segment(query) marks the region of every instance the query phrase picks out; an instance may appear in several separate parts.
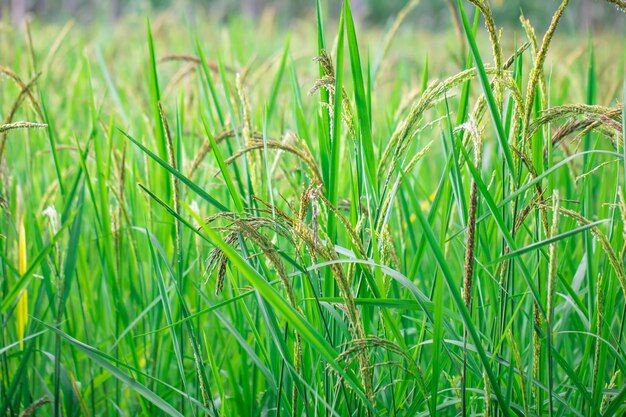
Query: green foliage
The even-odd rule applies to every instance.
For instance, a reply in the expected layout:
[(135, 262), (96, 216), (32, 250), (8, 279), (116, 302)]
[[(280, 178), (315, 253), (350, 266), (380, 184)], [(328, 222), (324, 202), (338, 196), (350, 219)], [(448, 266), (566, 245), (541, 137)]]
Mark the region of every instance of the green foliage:
[[(130, 16), (112, 31), (33, 24), (0, 38), (0, 117), (1, 199), (0, 260), (0, 415), (243, 415), (446, 415), (622, 415), (626, 410), (626, 342), (622, 334), (626, 318), (626, 249), (624, 59), (609, 34), (587, 40), (559, 36), (560, 23), (570, 18), (567, 0), (562, 2), (541, 40), (526, 26), (527, 39), (497, 26), (505, 23), (498, 6), (482, 0), (457, 1), (448, 12), (458, 13), (459, 31), (420, 36), (397, 29), (417, 5), (411, 3), (383, 33), (362, 24), (357, 1), (334, 11), (318, 0), (315, 17), (287, 34), (275, 28), (270, 14), (252, 31), (247, 20), (235, 17), (188, 29), (175, 14), (165, 13), (147, 23)], [(371, 8), (395, 8), (394, 2), (372, 2)], [(25, 225), (26, 239), (18, 239), (21, 223)]]

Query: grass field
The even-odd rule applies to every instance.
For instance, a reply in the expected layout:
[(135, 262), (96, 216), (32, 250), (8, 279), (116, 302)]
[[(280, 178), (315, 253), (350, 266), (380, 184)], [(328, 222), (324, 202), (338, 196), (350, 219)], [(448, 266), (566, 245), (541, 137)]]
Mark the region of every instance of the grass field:
[[(613, 416), (626, 412), (626, 268), (626, 209), (625, 46), (620, 33), (574, 35), (557, 30), (570, 1), (562, 0), (550, 26), (534, 28), (526, 21), (500, 32), (486, 0), (459, 3), (456, 31), (425, 34), (403, 22), (411, 2), (386, 29), (369, 28), (354, 20), (348, 2), (339, 16), (330, 16), (318, 1), (316, 15), (296, 21), (288, 34), (269, 12), (254, 24), (243, 18), (193, 23), (171, 12), (151, 18), (129, 16), (114, 27), (40, 24), (0, 28), (0, 180), (2, 190), (0, 308), (0, 415), (338, 416), (518, 415)], [(626, 10), (624, 0), (608, 0), (605, 6)]]

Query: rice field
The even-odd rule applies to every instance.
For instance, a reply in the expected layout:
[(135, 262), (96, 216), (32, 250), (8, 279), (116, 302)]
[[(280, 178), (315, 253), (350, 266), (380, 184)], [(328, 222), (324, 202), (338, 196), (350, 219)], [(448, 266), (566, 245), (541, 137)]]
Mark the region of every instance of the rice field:
[[(427, 34), (405, 19), (418, 2), (410, 1), (386, 28), (370, 27), (354, 17), (348, 1), (337, 15), (318, 0), (314, 13), (284, 29), (270, 12), (254, 22), (240, 16), (225, 21), (191, 19), (171, 10), (151, 17), (128, 15), (115, 25), (29, 22), (21, 26), (0, 25), (0, 416), (46, 416), (618, 416), (626, 413), (626, 211), (625, 34), (612, 31), (573, 35), (559, 30), (559, 21), (568, 14), (569, 0), (555, 2), (550, 26), (538, 27), (523, 17), (516, 27), (500, 27), (487, 0), (454, 1), (455, 30)], [(624, 0), (605, 0), (603, 6), (626, 12)]]

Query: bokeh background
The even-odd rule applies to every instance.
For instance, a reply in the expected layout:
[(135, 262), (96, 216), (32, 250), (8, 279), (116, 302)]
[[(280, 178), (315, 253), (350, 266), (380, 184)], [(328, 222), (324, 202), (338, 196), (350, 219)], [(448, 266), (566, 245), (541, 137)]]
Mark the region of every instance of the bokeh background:
[[(0, 5), (0, 15), (2, 19), (18, 23), (28, 16), (34, 16), (45, 21), (62, 21), (72, 18), (78, 22), (89, 23), (96, 21), (115, 21), (128, 14), (151, 14), (170, 9), (174, 9), (196, 19), (200, 19), (204, 16), (227, 19), (231, 16), (243, 14), (253, 19), (258, 18), (266, 11), (275, 11), (278, 24), (291, 25), (300, 18), (310, 16), (315, 0), (106, 0), (1, 0)], [(624, 14), (616, 12), (597, 0), (574, 0), (563, 24), (567, 30), (577, 32), (593, 30), (612, 32), (617, 31), (626, 32), (626, 21)], [(549, 19), (559, 2), (555, 0), (491, 0), (499, 25), (516, 25), (521, 12), (537, 25), (547, 25)], [(456, 0), (423, 0), (408, 18), (423, 29), (439, 30), (451, 23), (450, 7), (455, 8)], [(352, 0), (353, 8), (360, 19), (374, 25), (384, 25), (408, 0)], [(327, 6), (331, 9), (340, 7), (341, 0), (327, 0)]]

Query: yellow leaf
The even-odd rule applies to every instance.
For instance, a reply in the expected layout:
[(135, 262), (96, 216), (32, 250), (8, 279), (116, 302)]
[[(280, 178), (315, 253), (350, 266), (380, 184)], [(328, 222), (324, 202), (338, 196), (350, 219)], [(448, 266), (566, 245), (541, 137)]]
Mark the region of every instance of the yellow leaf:
[[(22, 340), (24, 338), (28, 315), (28, 293), (25, 288), (20, 295), (17, 306), (17, 332), (18, 340)], [(26, 272), (27, 266), (25, 230), (23, 220), (23, 218), (20, 225), (18, 240), (18, 271), (21, 276)], [(20, 342), (20, 349), (23, 349), (23, 342)]]

